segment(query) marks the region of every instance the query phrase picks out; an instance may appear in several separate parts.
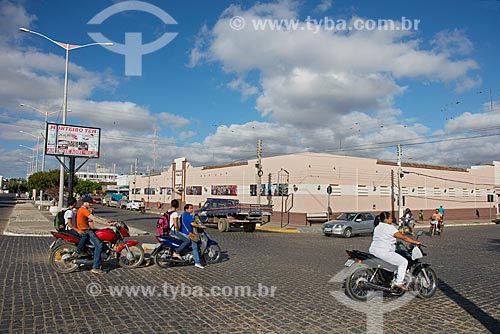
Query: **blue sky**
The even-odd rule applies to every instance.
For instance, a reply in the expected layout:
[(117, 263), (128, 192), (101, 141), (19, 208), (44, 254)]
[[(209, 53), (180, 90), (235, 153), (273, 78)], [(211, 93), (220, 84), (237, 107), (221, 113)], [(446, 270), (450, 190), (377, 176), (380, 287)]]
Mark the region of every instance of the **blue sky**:
[[(255, 158), (257, 139), (264, 139), (264, 156), (310, 151), (395, 160), (395, 143), (403, 143), (403, 160), (442, 165), (469, 166), (498, 160), (500, 125), (500, 89), (498, 64), (500, 25), (500, 1), (276, 1), (146, 1), (172, 16), (177, 24), (164, 24), (158, 17), (141, 11), (125, 11), (112, 16), (97, 26), (87, 24), (95, 15), (109, 7), (126, 1), (20, 1), (0, 0), (0, 26), (5, 33), (0, 39), (0, 176), (23, 177), (29, 168), (30, 152), (18, 145), (34, 146), (34, 138), (20, 134), (20, 130), (37, 135), (43, 125), (44, 115), (18, 104), (23, 103), (45, 111), (56, 112), (48, 117), (51, 122), (61, 121), (64, 67), (64, 50), (41, 37), (18, 31), (22, 26), (62, 42), (85, 44), (94, 42), (88, 33), (99, 32), (116, 43), (125, 43), (125, 33), (142, 33), (143, 44), (152, 42), (167, 32), (178, 33), (172, 41), (161, 49), (142, 57), (141, 76), (125, 75), (125, 56), (97, 46), (70, 51), (69, 110), (68, 123), (102, 128), (101, 158), (87, 163), (92, 171), (97, 163), (126, 174), (135, 160), (139, 159), (139, 171), (168, 166), (174, 158), (185, 156), (194, 165), (208, 165)], [(403, 17), (419, 21), (418, 30), (376, 31), (369, 30), (331, 31), (318, 24), (316, 32), (305, 29), (307, 17), (317, 20), (326, 19), (348, 22), (387, 19), (398, 21)], [(256, 30), (251, 24), (256, 20), (294, 20), (300, 28), (284, 30)], [(231, 18), (238, 16), (247, 22), (242, 30), (231, 29)], [(47, 170), (58, 166), (54, 157), (46, 157)], [(494, 111), (490, 113), (490, 89)]]

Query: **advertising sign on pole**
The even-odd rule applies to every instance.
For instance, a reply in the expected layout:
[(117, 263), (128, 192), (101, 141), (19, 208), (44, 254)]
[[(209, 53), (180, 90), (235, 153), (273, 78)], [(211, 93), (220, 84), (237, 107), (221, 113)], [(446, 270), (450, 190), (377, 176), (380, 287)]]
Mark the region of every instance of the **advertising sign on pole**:
[(66, 156), (70, 157), (99, 158), (101, 129), (97, 128), (71, 125), (67, 125), (52, 123), (47, 123), (46, 135), (45, 154), (49, 155)]

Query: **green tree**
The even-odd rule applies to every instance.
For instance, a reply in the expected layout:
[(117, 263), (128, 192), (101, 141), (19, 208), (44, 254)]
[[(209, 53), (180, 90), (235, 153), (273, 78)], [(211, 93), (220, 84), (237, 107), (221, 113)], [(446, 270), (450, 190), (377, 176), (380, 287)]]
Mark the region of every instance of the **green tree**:
[(90, 194), (102, 189), (102, 185), (101, 187), (100, 183), (86, 180), (78, 180), (77, 182), (75, 177), (75, 181), (74, 192), (80, 195), (86, 194)]
[[(53, 197), (57, 197), (58, 193), (59, 185), (59, 170), (55, 169), (48, 172), (38, 172), (31, 175), (28, 179), (27, 187), (30, 192), (34, 189), (37, 189), (38, 191), (42, 190), (49, 195)], [(65, 174), (65, 182), (67, 182), (67, 174)]]
[(26, 192), (28, 188), (27, 187), (27, 183), (25, 180), (21, 179), (9, 179), (7, 186), (6, 186), (9, 191), (9, 192), (13, 193), (22, 192)]

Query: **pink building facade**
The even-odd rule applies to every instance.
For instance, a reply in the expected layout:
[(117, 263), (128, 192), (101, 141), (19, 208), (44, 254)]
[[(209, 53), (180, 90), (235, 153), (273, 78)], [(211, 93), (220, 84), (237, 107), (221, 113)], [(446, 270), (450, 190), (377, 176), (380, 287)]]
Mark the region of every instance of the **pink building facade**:
[[(262, 170), (260, 204), (274, 204), (274, 211), (288, 210), (292, 213), (327, 212), (329, 203), (333, 212), (356, 211), (371, 211), (376, 212), (398, 210), (398, 169), (395, 163), (372, 159), (316, 153), (299, 153), (295, 154), (272, 157), (262, 159)], [(252, 160), (216, 166), (194, 167), (184, 158), (177, 159), (168, 170), (156, 175), (131, 177), (131, 199), (144, 197), (149, 203), (168, 203), (174, 198), (198, 205), (210, 197), (225, 198), (236, 198), (245, 203), (257, 203), (259, 199), (258, 193), (256, 160)], [(496, 213), (498, 205), (497, 187), (500, 183), (500, 163), (495, 162), (490, 165), (477, 166), (466, 169), (442, 166), (435, 166), (402, 162), (404, 174), (400, 181), (403, 206), (411, 208), (415, 213), (420, 209), (429, 210), (442, 206), (447, 210), (461, 209), (459, 210), (492, 209)], [(494, 203), (488, 202), (488, 195), (493, 195)]]

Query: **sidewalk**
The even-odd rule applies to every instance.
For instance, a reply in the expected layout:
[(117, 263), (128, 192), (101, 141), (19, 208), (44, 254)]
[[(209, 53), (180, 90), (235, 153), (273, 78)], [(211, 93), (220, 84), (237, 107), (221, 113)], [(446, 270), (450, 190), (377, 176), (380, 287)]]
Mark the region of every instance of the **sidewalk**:
[[(7, 236), (34, 236), (43, 237), (52, 236), (50, 232), (55, 230), (53, 223), (54, 216), (48, 211), (39, 211), (34, 205), (32, 201), (28, 201), (18, 200), (18, 201), (13, 210), (3, 234)], [(135, 236), (147, 234), (147, 232), (134, 228), (129, 227), (130, 234)]]

